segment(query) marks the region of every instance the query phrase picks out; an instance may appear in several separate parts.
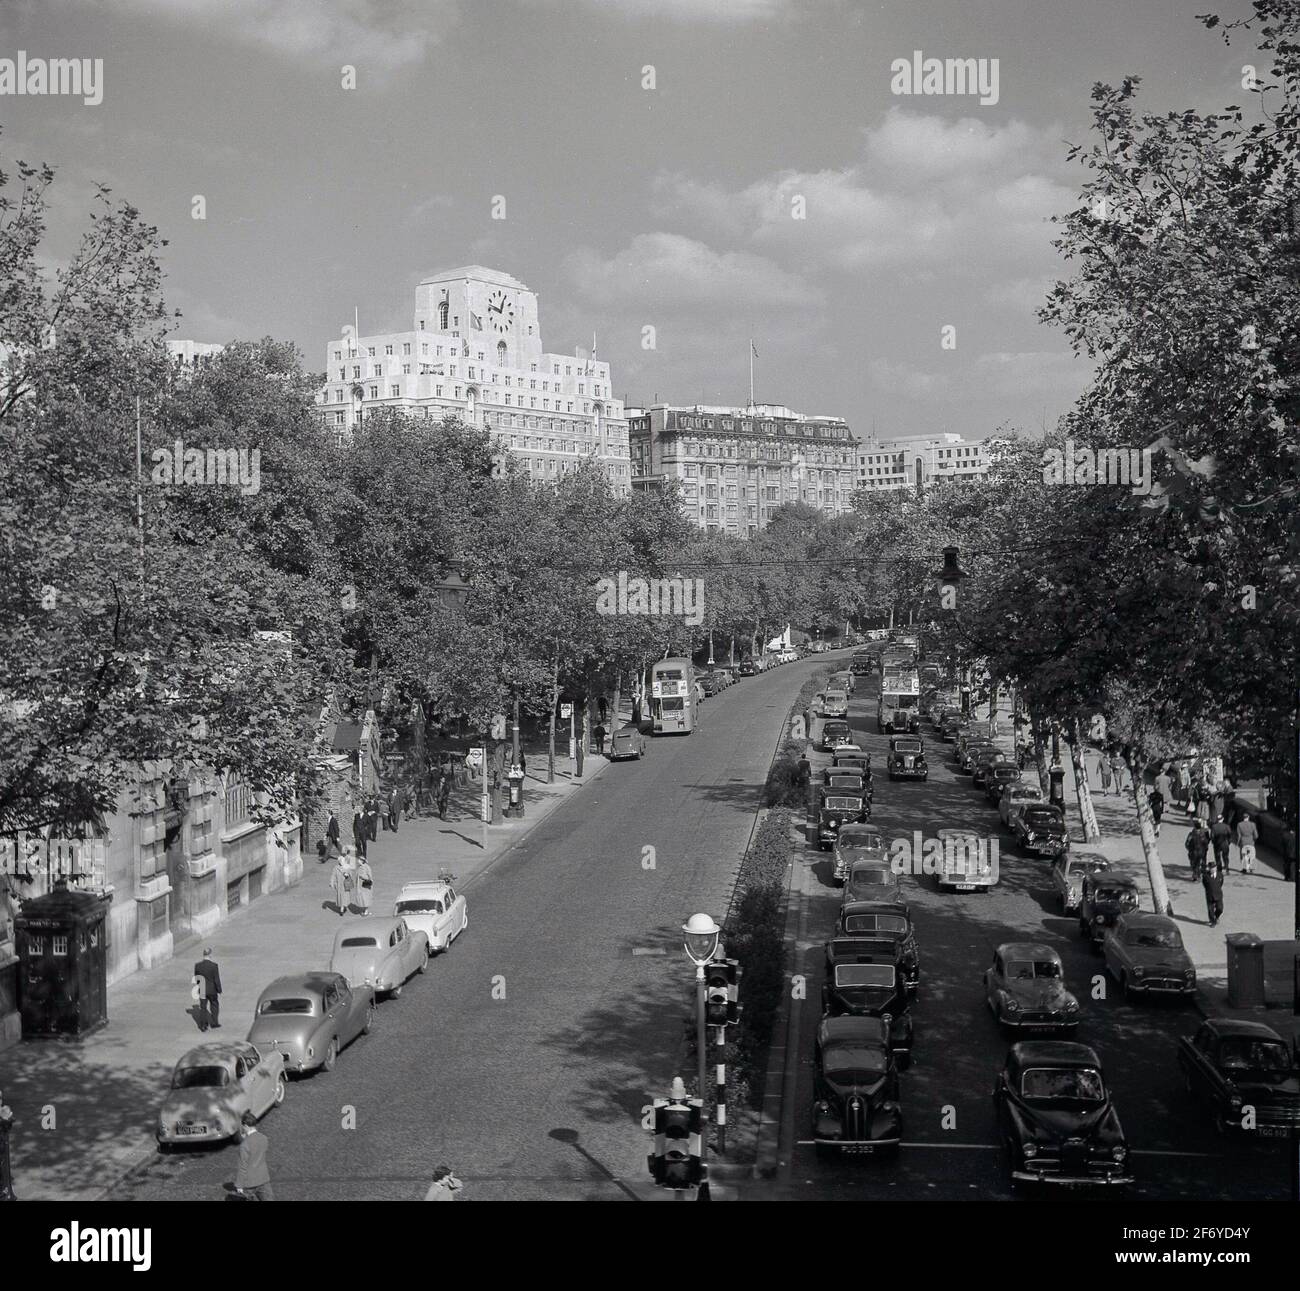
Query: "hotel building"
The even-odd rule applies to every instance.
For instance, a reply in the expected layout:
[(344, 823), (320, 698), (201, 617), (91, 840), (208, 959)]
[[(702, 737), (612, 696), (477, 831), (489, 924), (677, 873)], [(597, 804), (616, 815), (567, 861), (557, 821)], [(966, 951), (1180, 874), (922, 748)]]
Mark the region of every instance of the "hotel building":
[(412, 331), (358, 337), (348, 333), (326, 347), (326, 382), (316, 401), (326, 424), (344, 437), (375, 408), (396, 407), (412, 415), (441, 420), (449, 414), (492, 431), (497, 442), (516, 457), (533, 480), (555, 481), (586, 459), (598, 461), (618, 493), (629, 493), (631, 481), (627, 426), (622, 402), (613, 396), (609, 364), (595, 361), (594, 353), (553, 354), (542, 349), (537, 295), (512, 276), (480, 266), (467, 266), (432, 275), (417, 286)]
[(915, 490), (945, 480), (962, 482), (988, 473), (989, 467), (988, 445), (981, 441), (969, 441), (956, 434), (947, 433), (937, 436), (900, 437), (888, 440), (868, 440), (857, 447), (856, 487), (871, 491)]
[(634, 490), (662, 489), (676, 481), (688, 516), (702, 529), (749, 536), (765, 528), (773, 511), (783, 504), (802, 501), (832, 516), (850, 510), (858, 444), (846, 423), (839, 418), (806, 416), (781, 405), (757, 404), (742, 408), (656, 404), (648, 409), (629, 410), (628, 423)]

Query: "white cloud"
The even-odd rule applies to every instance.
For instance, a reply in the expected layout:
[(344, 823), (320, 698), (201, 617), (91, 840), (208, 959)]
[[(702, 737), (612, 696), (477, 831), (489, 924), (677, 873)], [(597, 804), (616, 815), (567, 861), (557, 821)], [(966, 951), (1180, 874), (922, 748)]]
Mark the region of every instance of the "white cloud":
[(976, 386), (985, 394), (1001, 397), (1016, 398), (1029, 394), (1043, 393), (1070, 400), (1085, 387), (1093, 372), (1091, 364), (1065, 351), (1028, 351), (1024, 352), (991, 352), (980, 355), (975, 364)]
[(203, 29), (212, 37), (258, 46), (292, 59), (355, 65), (360, 80), (371, 70), (382, 74), (421, 61), (427, 49), (458, 16), (456, 0), (115, 0), (115, 12), (133, 11), (152, 20), (182, 23)]
[(910, 398), (926, 399), (944, 393), (948, 389), (949, 381), (946, 376), (925, 372), (908, 364), (897, 362), (884, 357), (877, 357), (868, 362), (868, 372), (874, 386), (883, 392)]
[[(723, 24), (768, 21), (794, 16), (810, 7), (807, 0), (696, 0), (583, 0), (587, 7), (605, 13), (615, 12), (632, 19), (666, 19), (674, 21)], [(573, 0), (530, 0), (535, 4), (572, 7)]]
[(643, 312), (666, 309), (734, 314), (735, 309), (812, 308), (822, 297), (802, 276), (788, 272), (766, 258), (745, 251), (719, 252), (694, 239), (662, 232), (640, 235), (615, 255), (606, 257), (587, 247), (568, 255), (563, 266), (576, 292), (593, 305), (612, 307), (635, 304)]

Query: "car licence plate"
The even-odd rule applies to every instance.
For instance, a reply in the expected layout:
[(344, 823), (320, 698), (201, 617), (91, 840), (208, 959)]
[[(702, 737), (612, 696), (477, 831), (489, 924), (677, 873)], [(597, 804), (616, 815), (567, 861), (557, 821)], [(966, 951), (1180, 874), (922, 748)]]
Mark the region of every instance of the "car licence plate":
[(1256, 1130), (1257, 1134), (1263, 1137), (1282, 1138), (1288, 1137), (1289, 1131), (1285, 1126), (1257, 1126)]
[(978, 885), (966, 883), (953, 884), (953, 890), (957, 892), (972, 892), (976, 890)]
[(186, 1136), (201, 1135), (207, 1132), (207, 1125), (183, 1125), (177, 1127), (176, 1132), (179, 1135)]
[(850, 1143), (842, 1145), (842, 1151), (847, 1154), (856, 1155), (870, 1155), (875, 1153), (877, 1149), (877, 1145), (869, 1143)]

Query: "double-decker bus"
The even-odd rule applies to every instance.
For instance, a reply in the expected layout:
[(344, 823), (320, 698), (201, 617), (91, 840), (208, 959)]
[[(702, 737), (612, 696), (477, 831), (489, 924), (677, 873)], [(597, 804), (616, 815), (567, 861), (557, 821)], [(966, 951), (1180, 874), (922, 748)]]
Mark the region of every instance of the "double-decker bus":
[(878, 733), (916, 733), (919, 729), (919, 716), (920, 694), (919, 679), (915, 671), (897, 665), (883, 669), (877, 716)]
[(690, 659), (682, 657), (670, 657), (653, 664), (651, 668), (651, 710), (654, 734), (679, 733), (691, 733), (695, 726), (697, 709), (694, 669)]

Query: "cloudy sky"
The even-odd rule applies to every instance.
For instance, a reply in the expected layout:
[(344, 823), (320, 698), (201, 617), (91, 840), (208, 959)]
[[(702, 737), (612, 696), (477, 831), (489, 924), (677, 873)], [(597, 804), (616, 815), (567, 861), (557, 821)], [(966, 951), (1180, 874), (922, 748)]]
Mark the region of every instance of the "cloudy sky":
[[(105, 95), (99, 107), (64, 98), (0, 97), (0, 166), (44, 159), (58, 169), (48, 252), (55, 263), (76, 242), (97, 181), (137, 206), (167, 237), (168, 302), (185, 314), (177, 334), (210, 341), (269, 335), (294, 341), (319, 371), (327, 345), (358, 308), (363, 332), (411, 327), (415, 282), (436, 270), (477, 262), (511, 272), (540, 294), (543, 343), (554, 351), (597, 342), (629, 401), (745, 402), (749, 336), (755, 338), (757, 398), (845, 418), (861, 435), (955, 431), (979, 438), (1005, 422), (1035, 432), (1069, 406), (1088, 371), (1033, 314), (1060, 265), (1048, 217), (1073, 205), (1081, 176), (1064, 161), (1068, 142), (1086, 142), (1090, 85), (1140, 73), (1144, 104), (1154, 109), (1237, 103), (1244, 52), (1202, 29), (1195, 12), (1243, 13), (1244, 0), (667, 0), (6, 0), (0, 12), (0, 56), (103, 58)], [(918, 49), (927, 57), (998, 59), (998, 99), (892, 94), (890, 63)], [(206, 198), (206, 220), (190, 218), (195, 194)], [(943, 327), (956, 327), (956, 349), (940, 348)], [(356, 67), (356, 89), (342, 88), (343, 66)], [(491, 218), (494, 197), (505, 198), (505, 220)], [(644, 327), (655, 327), (656, 349), (642, 348)]]

